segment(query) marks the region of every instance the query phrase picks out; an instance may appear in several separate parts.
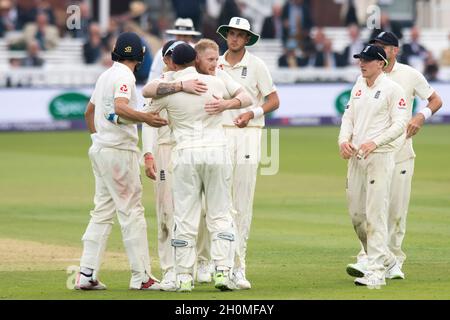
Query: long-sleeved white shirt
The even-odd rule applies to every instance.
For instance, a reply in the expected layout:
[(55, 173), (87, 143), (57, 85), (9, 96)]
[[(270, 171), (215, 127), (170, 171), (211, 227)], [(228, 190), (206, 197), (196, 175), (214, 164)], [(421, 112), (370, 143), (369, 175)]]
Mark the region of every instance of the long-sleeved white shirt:
[(408, 106), (404, 90), (395, 82), (391, 80), (382, 72), (377, 78), (372, 86), (368, 87), (366, 79), (360, 76), (356, 82), (352, 90), (350, 99), (343, 117), (338, 141), (339, 145), (345, 142), (351, 142), (357, 150), (363, 144), (372, 141), (378, 146), (374, 152), (392, 152), (398, 149), (404, 142), (406, 134), (405, 130), (410, 116), (410, 105)]

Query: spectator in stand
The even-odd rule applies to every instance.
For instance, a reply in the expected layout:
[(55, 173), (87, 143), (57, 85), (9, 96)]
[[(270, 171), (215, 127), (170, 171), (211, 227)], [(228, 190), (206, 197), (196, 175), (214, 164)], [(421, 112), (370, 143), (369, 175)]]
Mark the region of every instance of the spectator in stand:
[(373, 29), (369, 39), (373, 39), (376, 38), (379, 33), (383, 31), (387, 32), (391, 32), (395, 34), (399, 40), (403, 38), (403, 35), (401, 25), (395, 22), (390, 20), (389, 14), (385, 12), (381, 12), (380, 17), (380, 29)]
[(15, 30), (15, 21), (12, 12), (12, 5), (11, 0), (0, 0), (0, 37), (3, 37), (7, 31), (10, 31)]
[(23, 29), (26, 25), (30, 23), (34, 23), (36, 21), (37, 9), (37, 5), (38, 1), (36, 0), (17, 0), (16, 4), (17, 6), (17, 20), (16, 29), (19, 30), (23, 30)]
[(44, 60), (43, 59), (39, 57), (40, 50), (39, 43), (35, 40), (30, 42), (27, 45), (27, 57), (23, 58), (21, 61), (21, 66), (30, 67), (39, 67), (43, 65), (44, 64)]
[(265, 18), (261, 32), (261, 39), (282, 39), (283, 35), (283, 24), (281, 16), (282, 11), (282, 7), (279, 3), (275, 3), (272, 7), (272, 15)]
[(449, 43), (449, 47), (442, 52), (441, 56), (441, 60), (440, 62), (441, 66), (449, 67), (450, 65), (450, 32), (448, 36)]
[(286, 43), (287, 39), (296, 38), (297, 40), (304, 29), (311, 29), (313, 25), (309, 8), (308, 3), (303, 0), (289, 0), (284, 4), (282, 12), (283, 30), (283, 35), (282, 37), (283, 43)]
[(311, 58), (309, 63), (315, 67), (330, 68), (335, 68), (340, 66), (339, 55), (332, 50), (332, 42), (330, 39), (324, 38), (323, 42), (320, 45), (316, 45), (316, 51), (312, 58)]
[(85, 0), (77, 4), (79, 6), (80, 10), (80, 28), (78, 29), (71, 30), (71, 33), (74, 38), (82, 38), (86, 40), (88, 39), (89, 33), (89, 26), (93, 21), (91, 14), (89, 5)]
[(36, 14), (39, 12), (45, 12), (47, 15), (48, 19), (48, 23), (52, 25), (56, 25), (56, 20), (54, 12), (52, 7), (48, 0), (37, 0), (36, 13)]
[(400, 57), (400, 62), (411, 66), (422, 72), (424, 69), (429, 54), (427, 49), (419, 43), (420, 34), (418, 27), (415, 26), (410, 29), (411, 35), (411, 42), (403, 44), (402, 49), (402, 53)]
[(84, 43), (83, 48), (83, 52), (84, 60), (86, 64), (94, 64), (100, 61), (102, 56), (102, 46), (103, 46), (102, 42), (100, 26), (96, 23), (92, 23), (89, 27), (89, 40)]
[(433, 52), (428, 52), (427, 58), (426, 58), (425, 62), (425, 66), (423, 74), (428, 81), (438, 81), (439, 66), (436, 59), (435, 59), (433, 54), (431, 53)]
[(358, 24), (352, 24), (348, 26), (348, 32), (350, 40), (350, 45), (346, 46), (341, 56), (341, 66), (347, 66), (351, 65), (356, 66), (359, 64), (359, 60), (353, 58), (353, 54), (361, 52), (364, 48), (365, 44), (360, 37), (360, 30)]
[(58, 29), (54, 26), (48, 25), (48, 15), (44, 12), (39, 12), (36, 17), (36, 22), (27, 24), (24, 31), (24, 37), (27, 44), (34, 40), (37, 40), (41, 50), (49, 50), (55, 48), (59, 40), (59, 36)]
[(203, 11), (206, 4), (206, 0), (172, 0), (172, 6), (174, 10), (176, 17), (187, 18), (191, 18), (194, 24), (194, 29), (199, 29), (201, 25), (201, 16)]
[(282, 68), (297, 68), (305, 65), (307, 61), (298, 55), (297, 52), (298, 47), (297, 42), (295, 39), (290, 39), (289, 41), (288, 39), (286, 46), (284, 50), (285, 51), (283, 55), (279, 57), (278, 62), (278, 66)]

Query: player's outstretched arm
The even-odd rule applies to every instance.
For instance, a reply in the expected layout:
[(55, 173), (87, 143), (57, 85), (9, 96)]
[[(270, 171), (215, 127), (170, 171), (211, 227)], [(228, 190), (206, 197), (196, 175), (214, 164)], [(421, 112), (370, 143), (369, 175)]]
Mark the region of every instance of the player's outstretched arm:
[(156, 127), (161, 127), (168, 124), (167, 120), (159, 116), (159, 112), (140, 112), (133, 109), (128, 106), (128, 99), (119, 97), (114, 100), (115, 114), (120, 117), (126, 119), (133, 121), (142, 123), (146, 123), (151, 126)]
[(190, 80), (181, 81), (175, 82), (162, 82), (159, 80), (153, 80), (148, 83), (143, 89), (142, 93), (145, 98), (159, 98), (182, 91), (188, 93), (200, 95), (208, 90), (206, 84), (197, 79), (192, 79)]

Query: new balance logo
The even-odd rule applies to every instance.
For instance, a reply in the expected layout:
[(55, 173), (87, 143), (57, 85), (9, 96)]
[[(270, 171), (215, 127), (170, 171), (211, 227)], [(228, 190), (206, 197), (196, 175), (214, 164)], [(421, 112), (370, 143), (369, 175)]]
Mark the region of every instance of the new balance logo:
[(165, 181), (166, 180), (165, 177), (165, 171), (164, 170), (160, 170), (160, 181)]

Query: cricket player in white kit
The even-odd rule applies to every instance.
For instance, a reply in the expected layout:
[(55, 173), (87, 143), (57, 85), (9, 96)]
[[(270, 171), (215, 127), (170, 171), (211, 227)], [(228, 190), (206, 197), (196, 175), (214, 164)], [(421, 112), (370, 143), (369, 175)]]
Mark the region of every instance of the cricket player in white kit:
[[(170, 291), (175, 290), (175, 275), (173, 270), (174, 264), (171, 244), (173, 223), (172, 174), (169, 169), (172, 150), (175, 142), (168, 126), (156, 129), (144, 124), (142, 138), (146, 172), (147, 176), (157, 181), (156, 190), (158, 230), (158, 249), (163, 276), (161, 286), (163, 290)], [(197, 79), (173, 82), (167, 82), (173, 80), (174, 68), (171, 58), (171, 52), (179, 44), (185, 42), (170, 40), (163, 46), (164, 60), (168, 70), (158, 79), (151, 80), (143, 89), (143, 95), (147, 98), (156, 98), (181, 91), (198, 95), (207, 91), (206, 85)], [(224, 82), (228, 93), (233, 99), (228, 100), (218, 99), (206, 105), (205, 110), (211, 114), (219, 113), (227, 109), (245, 107), (251, 105), (251, 99), (244, 89), (221, 69), (217, 75)], [(197, 242), (198, 261), (197, 266), (197, 282), (211, 282), (209, 247), (209, 234), (207, 230), (204, 215), (207, 213), (203, 210)], [(200, 73), (215, 75), (218, 56), (218, 45), (211, 40), (203, 39), (196, 46), (197, 53), (196, 64)], [(161, 116), (167, 112), (162, 109)], [(156, 144), (153, 138), (157, 135)], [(155, 151), (155, 160), (152, 155)]]
[(175, 81), (182, 81), (192, 79), (199, 79), (208, 86), (208, 91), (201, 95), (194, 95), (181, 92), (158, 99), (153, 99), (150, 109), (157, 111), (163, 109), (167, 110), (176, 145), (172, 154), (174, 211), (174, 238), (171, 242), (175, 252), (175, 267), (177, 275), (178, 291), (183, 292), (192, 291), (193, 283), (193, 269), (196, 258), (196, 241), (202, 204), (201, 195), (204, 191), (207, 211), (206, 220), (208, 229), (211, 235), (211, 256), (216, 266), (215, 287), (221, 290), (231, 290), (230, 271), (233, 266), (235, 232), (231, 215), (230, 183), (231, 175), (231, 165), (225, 137), (222, 126), (222, 115), (209, 116), (204, 110), (205, 104), (215, 96), (223, 98), (226, 91), (225, 85), (216, 77), (198, 74), (194, 67), (196, 54), (195, 50), (188, 44), (179, 44), (173, 51), (172, 58), (177, 70), (174, 76)]
[(362, 74), (358, 79), (351, 92), (350, 100), (343, 117), (338, 141), (341, 155), (344, 159), (349, 159), (347, 179), (347, 195), (349, 212), (356, 233), (363, 246), (368, 258), (367, 272), (361, 277), (355, 279), (355, 284), (359, 285), (376, 286), (385, 285), (385, 273), (396, 264), (395, 257), (387, 248), (387, 219), (391, 181), (395, 164), (394, 155), (404, 142), (406, 134), (406, 128), (410, 112), (403, 89), (396, 83), (388, 78), (382, 71), (387, 63), (386, 54), (381, 47), (369, 45), (353, 57), (360, 59), (360, 66)]
[(91, 212), (91, 219), (82, 239), (84, 246), (80, 264), (80, 269), (75, 288), (85, 290), (103, 290), (107, 287), (98, 280), (98, 276), (102, 259), (116, 213), (121, 227), (124, 245), (129, 261), (132, 275), (128, 288), (139, 290), (159, 290), (159, 284), (151, 275), (150, 259), (148, 247), (147, 230), (143, 207), (141, 203), (142, 189), (140, 178), (138, 139), (136, 124), (121, 124), (117, 121), (119, 116), (129, 121), (142, 122), (159, 127), (167, 124), (166, 120), (161, 118), (155, 113), (136, 112), (137, 100), (134, 71), (143, 60), (144, 50), (141, 40), (136, 33), (122, 33), (118, 38), (112, 54), (114, 65), (99, 77), (85, 114), (87, 124), (91, 133), (92, 143), (89, 153), (95, 178), (95, 207)]
[(253, 103), (250, 107), (240, 110), (233, 110), (224, 112), (224, 126), (233, 165), (232, 184), (232, 196), (235, 222), (237, 231), (237, 246), (235, 262), (233, 273), (233, 279), (238, 289), (251, 289), (251, 284), (246, 277), (246, 253), (253, 211), (253, 203), (257, 172), (260, 159), (262, 129), (265, 125), (264, 114), (276, 110), (279, 105), (279, 99), (271, 76), (267, 67), (261, 59), (248, 52), (245, 47), (255, 44), (260, 36), (250, 30), (250, 25), (247, 19), (239, 17), (233, 17), (227, 25), (218, 26), (217, 32), (227, 41), (228, 50), (219, 59), (219, 68), (223, 69), (236, 81), (240, 83), (251, 96)]
[[(406, 138), (405, 142), (395, 155), (395, 165), (391, 188), (388, 219), (388, 248), (396, 257), (397, 263), (385, 276), (389, 279), (404, 279), (405, 277), (402, 267), (405, 260), (406, 256), (402, 249), (402, 244), (406, 231), (406, 221), (410, 198), (412, 177), (414, 172), (414, 164), (415, 154), (412, 144), (412, 136), (416, 134), (426, 120), (442, 106), (442, 100), (420, 72), (410, 66), (397, 62), (396, 57), (399, 52), (399, 42), (396, 36), (391, 32), (381, 32), (376, 38), (371, 40), (370, 43), (381, 46), (385, 50), (389, 64), (384, 70), (387, 76), (401, 86), (405, 91), (408, 110), (412, 111), (412, 106), (415, 96), (428, 100), (428, 105), (413, 117), (411, 112), (409, 115), (409, 122), (406, 131)], [(361, 250), (356, 264), (349, 265), (349, 271), (354, 274), (362, 276), (366, 270), (367, 261), (367, 257), (363, 249)]]
[[(172, 174), (169, 169), (172, 150), (175, 143), (169, 127), (154, 128), (144, 124), (142, 128), (142, 145), (144, 157), (145, 171), (147, 176), (156, 181), (155, 189), (156, 203), (156, 210), (158, 229), (158, 253), (163, 277), (160, 284), (163, 291), (174, 291), (177, 289), (176, 284), (176, 277), (174, 269), (174, 262), (173, 249), (171, 242), (173, 235), (173, 207), (172, 184)], [(171, 59), (171, 55), (174, 48), (183, 41), (170, 40), (163, 47), (161, 53), (167, 69), (158, 79), (151, 80), (143, 89), (143, 95), (147, 98), (152, 98), (156, 96), (148, 93), (148, 88), (158, 84), (164, 81), (169, 81), (173, 80), (172, 74), (176, 73)], [(179, 89), (187, 92), (199, 94), (206, 92), (207, 88), (204, 84), (194, 79), (183, 82), (183, 86), (177, 86), (170, 84), (172, 91)], [(162, 110), (160, 116), (167, 119), (167, 114), (166, 110)], [(162, 91), (166, 93), (171, 91), (165, 87)], [(146, 103), (151, 104), (150, 100)]]

